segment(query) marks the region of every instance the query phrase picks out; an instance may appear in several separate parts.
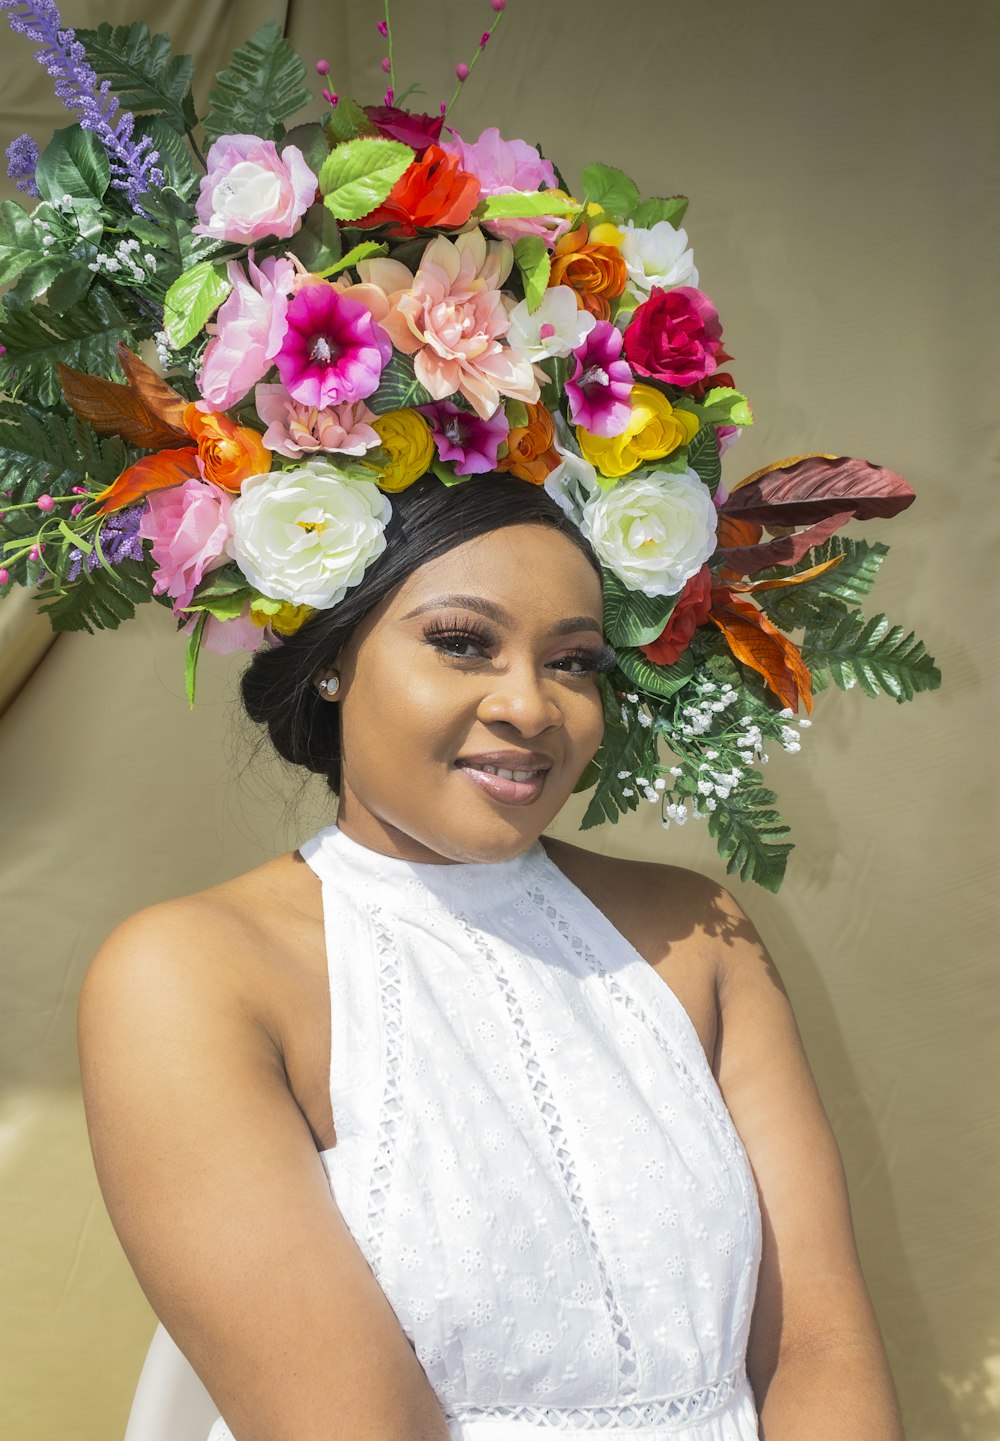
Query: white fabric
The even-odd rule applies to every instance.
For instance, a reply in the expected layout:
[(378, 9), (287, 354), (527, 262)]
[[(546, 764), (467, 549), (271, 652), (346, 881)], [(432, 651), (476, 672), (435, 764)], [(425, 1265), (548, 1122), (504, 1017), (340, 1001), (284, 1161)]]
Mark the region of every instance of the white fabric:
[[(331, 1100), (339, 1144), (321, 1154), (335, 1201), (388, 1298), (445, 1412), (453, 1441), (516, 1441), (553, 1431), (629, 1435), (651, 1441), (749, 1441), (759, 1432), (743, 1364), (760, 1254), (760, 1217), (752, 1172), (691, 1021), (665, 982), (546, 854), (540, 841), (510, 861), (482, 864), (415, 863), (379, 855), (330, 825), (302, 844), (300, 853), (321, 879), (331, 993)], [(231, 1437), (220, 1420), (208, 1441)]]

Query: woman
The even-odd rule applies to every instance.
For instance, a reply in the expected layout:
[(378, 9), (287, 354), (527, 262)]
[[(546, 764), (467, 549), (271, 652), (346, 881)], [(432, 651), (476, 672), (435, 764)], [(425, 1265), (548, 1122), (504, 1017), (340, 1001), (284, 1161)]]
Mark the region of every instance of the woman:
[(137, 912), (114, 931), (92, 962), (80, 1000), (79, 1035), (87, 1118), (101, 1186), (119, 1237), (153, 1308), (201, 1376), (223, 1414), (211, 1441), (521, 1439), (541, 1428), (634, 1435), (648, 1441), (886, 1441), (903, 1435), (890, 1375), (854, 1245), (843, 1171), (782, 986), (752, 924), (727, 890), (684, 868), (613, 859), (543, 836), (600, 744), (604, 720), (597, 676), (615, 660), (602, 638), (601, 569), (586, 540), (544, 491), (510, 476), (482, 475), (451, 489), (429, 475), (395, 498), (385, 550), (343, 601), (249, 664), (243, 700), (286, 759), (325, 775), (339, 799), (337, 819), (293, 851), (220, 886)]

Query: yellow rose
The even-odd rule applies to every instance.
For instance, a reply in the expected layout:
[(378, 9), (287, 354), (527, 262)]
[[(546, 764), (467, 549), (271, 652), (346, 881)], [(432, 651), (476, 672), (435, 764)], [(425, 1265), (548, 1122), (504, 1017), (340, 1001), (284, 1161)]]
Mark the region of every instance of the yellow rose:
[(603, 221), (589, 230), (589, 243), (596, 244), (612, 245), (620, 249), (624, 238), (624, 232), (611, 222)]
[(668, 399), (653, 387), (636, 382), (630, 393), (631, 414), (627, 427), (621, 435), (607, 438), (595, 435), (577, 425), (576, 432), (582, 456), (606, 477), (619, 478), (629, 473), (646, 461), (661, 458), (689, 443), (700, 427), (697, 418), (685, 410), (675, 410)]
[(381, 490), (395, 493), (404, 490), (428, 470), (434, 454), (433, 438), (429, 425), (413, 408), (387, 412), (370, 423), (380, 438), (382, 447), (389, 457), (388, 463), (377, 467), (378, 473), (377, 485)]
[(268, 625), (276, 632), (283, 635), (293, 635), (315, 612), (315, 608), (305, 604), (297, 604), (287, 601), (279, 601), (259, 596), (251, 604), (251, 618), (254, 624), (262, 628)]

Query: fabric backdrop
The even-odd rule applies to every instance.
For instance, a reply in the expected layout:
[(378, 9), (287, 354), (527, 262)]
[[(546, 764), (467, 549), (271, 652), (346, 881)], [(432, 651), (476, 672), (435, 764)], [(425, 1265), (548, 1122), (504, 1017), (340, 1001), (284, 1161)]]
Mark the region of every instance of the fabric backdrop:
[[(969, 0), (956, 19), (930, 0), (794, 0), (692, 7), (669, 0), (510, 4), (502, 27), (453, 114), (467, 136), (490, 124), (543, 146), (573, 184), (595, 158), (628, 168), (644, 194), (683, 192), (702, 286), (719, 307), (734, 371), (758, 418), (724, 462), (730, 484), (769, 460), (817, 449), (873, 458), (908, 476), (918, 499), (901, 517), (847, 529), (893, 547), (868, 605), (921, 636), (943, 670), (944, 689), (904, 705), (831, 689), (820, 695), (799, 755), (773, 753), (768, 770), (798, 845), (779, 896), (727, 880), (758, 926), (787, 983), (849, 1173), (859, 1245), (914, 1441), (994, 1440), (1000, 1430), (1000, 1326), (995, 1299), (998, 1099), (986, 1065), (996, 1021), (995, 790), (996, 322), (996, 7)], [(120, 1250), (94, 1178), (79, 1089), (74, 1017), (80, 982), (93, 951), (122, 917), (154, 901), (209, 886), (291, 848), (331, 817), (322, 789), (260, 759), (252, 765), (234, 701), (239, 658), (202, 657), (196, 711), (184, 702), (183, 659), (168, 612), (151, 604), (118, 632), (52, 637), (22, 593), (0, 604), (3, 1006), (0, 1172), (0, 1432), (19, 1441), (112, 1441), (120, 1435), (155, 1319)], [(199, 57), (202, 93), (233, 45), (269, 16), (284, 20), (305, 59), (329, 58), (336, 87), (373, 100), (383, 91), (376, 6), (366, 0), (239, 0), (64, 0), (66, 24), (147, 20)], [(397, 7), (395, 52), (403, 85), (419, 78), (434, 109), (492, 17), (485, 0), (426, 0)], [(696, 821), (664, 831), (652, 806), (615, 828), (578, 834), (576, 801), (552, 831), (598, 850), (685, 864), (727, 881), (711, 841)], [(66, 123), (27, 41), (5, 33), (0, 52), (2, 140)]]

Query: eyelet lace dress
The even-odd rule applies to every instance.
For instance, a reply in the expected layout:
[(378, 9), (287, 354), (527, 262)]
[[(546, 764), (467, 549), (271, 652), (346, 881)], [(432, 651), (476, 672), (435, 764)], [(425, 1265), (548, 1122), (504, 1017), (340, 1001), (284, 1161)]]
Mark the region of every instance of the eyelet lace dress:
[[(439, 1400), (454, 1441), (526, 1441), (558, 1434), (631, 1436), (644, 1441), (751, 1441), (759, 1432), (744, 1360), (760, 1255), (760, 1214), (750, 1164), (684, 1007), (653, 968), (550, 859), (539, 840), (513, 859), (495, 863), (417, 863), (378, 854), (329, 824), (298, 848), (321, 881), (331, 998), (331, 1098), (338, 1143), (320, 1154), (334, 1200), (389, 1301)], [(220, 1418), (207, 1441), (232, 1437)]]

